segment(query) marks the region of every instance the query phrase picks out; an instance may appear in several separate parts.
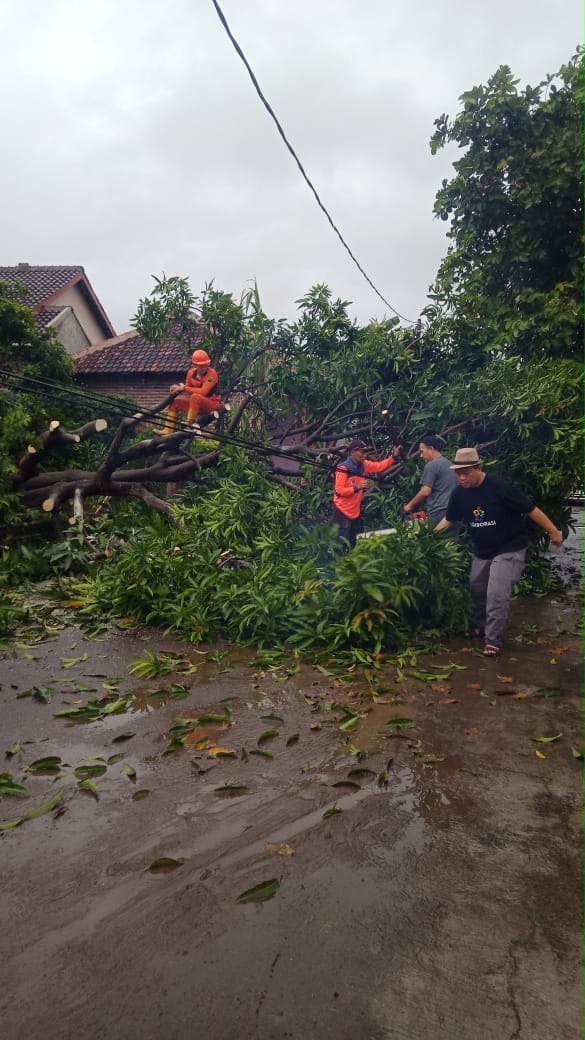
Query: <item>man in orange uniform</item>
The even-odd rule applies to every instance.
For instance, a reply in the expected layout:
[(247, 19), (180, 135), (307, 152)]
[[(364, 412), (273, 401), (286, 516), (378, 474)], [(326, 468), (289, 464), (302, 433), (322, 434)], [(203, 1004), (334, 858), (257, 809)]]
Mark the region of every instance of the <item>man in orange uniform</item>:
[(200, 415), (206, 415), (216, 410), (221, 404), (221, 398), (218, 392), (219, 377), (217, 371), (211, 367), (211, 360), (205, 350), (199, 349), (193, 353), (192, 358), (193, 367), (187, 373), (185, 383), (172, 385), (171, 391), (184, 390), (185, 394), (174, 399), (169, 406), (167, 413), (165, 427), (161, 432), (166, 435), (176, 430), (175, 421), (178, 414), (187, 412), (187, 423), (194, 423)]
[(366, 455), (370, 448), (361, 440), (353, 440), (348, 447), (348, 457), (339, 464), (335, 473), (335, 484), (333, 500), (334, 505), (332, 523), (337, 525), (340, 538), (349, 542), (351, 548), (355, 545), (357, 534), (363, 530), (363, 521), (361, 515), (361, 505), (365, 490), (373, 486), (373, 482), (367, 479), (369, 474), (384, 472), (396, 463), (400, 455), (401, 446), (393, 446), (392, 455), (378, 462), (367, 460)]

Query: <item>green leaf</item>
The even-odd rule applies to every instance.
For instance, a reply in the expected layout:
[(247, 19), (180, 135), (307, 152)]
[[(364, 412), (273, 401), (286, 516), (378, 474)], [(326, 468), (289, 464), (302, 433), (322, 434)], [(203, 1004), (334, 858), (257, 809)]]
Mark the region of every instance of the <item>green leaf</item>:
[(153, 873), (163, 873), (177, 868), (184, 864), (184, 859), (181, 858), (177, 859), (169, 857), (160, 857), (151, 862), (151, 863), (146, 869)]
[(278, 879), (274, 878), (263, 882), (241, 893), (237, 898), (237, 902), (243, 904), (253, 902), (263, 902), (273, 898), (280, 887), (280, 883)]
[(534, 742), (547, 743), (551, 743), (556, 741), (562, 738), (563, 734), (562, 732), (552, 736), (548, 737), (544, 737), (533, 738)]
[(262, 733), (258, 738), (257, 742), (259, 745), (279, 735), (279, 730), (268, 730)]
[(109, 766), (123, 759), (124, 755), (123, 753), (118, 753), (112, 755), (108, 757), (107, 761), (107, 765)]
[(260, 748), (250, 749), (249, 755), (254, 755), (260, 756), (271, 759), (274, 757), (272, 752), (265, 749)]
[(85, 763), (78, 766), (74, 769), (74, 775), (80, 779), (85, 779), (96, 776), (100, 776), (106, 773), (108, 766), (95, 763)]
[(571, 746), (571, 752), (574, 759), (582, 760), (583, 758), (583, 750), (577, 748), (573, 746)]
[(88, 660), (88, 654), (87, 652), (79, 657), (69, 658), (62, 658), (60, 659), (62, 667), (65, 669), (69, 669), (80, 663), (84, 662)]
[(56, 689), (52, 687), (34, 686), (32, 690), (33, 697), (45, 703), (49, 703), (52, 698), (56, 693)]
[(322, 817), (324, 819), (328, 818), (334, 815), (341, 813), (343, 811), (340, 809), (336, 807), (338, 806), (333, 806), (323, 812)]
[(533, 694), (534, 697), (545, 698), (550, 698), (560, 696), (561, 692), (560, 688), (556, 687), (544, 687), (536, 690)]
[(386, 722), (386, 727), (393, 728), (398, 730), (414, 728), (414, 723), (411, 719), (398, 717), (396, 717)]
[(128, 763), (124, 763), (122, 767), (122, 771), (130, 780), (135, 780), (137, 774), (135, 768)]
[(19, 825), (23, 822), (23, 818), (18, 818), (13, 820), (0, 823), (0, 831), (6, 831), (14, 828)]
[(132, 794), (132, 800), (137, 800), (135, 801), (141, 800), (150, 795), (150, 789), (139, 789)]
[(124, 732), (112, 739), (112, 743), (119, 743), (127, 741), (131, 739), (135, 736), (135, 732)]
[(336, 782), (332, 784), (332, 787), (337, 788), (348, 788), (354, 790), (361, 790), (361, 786), (357, 783), (353, 781), (347, 780), (342, 780)]
[(21, 797), (29, 797), (29, 792), (25, 786), (13, 781), (9, 774), (0, 774), (0, 795), (9, 795)]
[(12, 757), (21, 752), (21, 747), (20, 743), (15, 743), (12, 747), (5, 752), (6, 757)]
[(58, 756), (48, 756), (34, 761), (26, 767), (26, 772), (41, 773), (46, 772), (59, 771), (63, 764), (61, 758)]
[(356, 716), (350, 716), (343, 721), (338, 727), (339, 731), (345, 732), (349, 731), (357, 725), (359, 721), (359, 716), (355, 715)]
[(300, 735), (297, 733), (292, 735), (287, 739), (286, 743), (286, 747), (292, 746), (292, 745), (296, 744), (299, 740)]
[(102, 715), (107, 716), (121, 713), (125, 711), (128, 703), (128, 698), (120, 698), (106, 706), (103, 710)]
[(94, 796), (96, 800), (99, 800), (99, 795), (97, 785), (90, 779), (85, 779), (78, 782), (78, 787), (82, 790), (86, 790)]
[(37, 818), (50, 812), (61, 801), (65, 794), (65, 789), (61, 789), (50, 799), (22, 816), (22, 820), (28, 820)]
[(206, 713), (198, 716), (196, 720), (198, 725), (203, 725), (206, 723), (228, 723), (231, 721), (229, 715), (225, 714)]
[(227, 784), (214, 789), (214, 793), (219, 796), (230, 797), (243, 795), (249, 792), (249, 788), (245, 785), (231, 784)]

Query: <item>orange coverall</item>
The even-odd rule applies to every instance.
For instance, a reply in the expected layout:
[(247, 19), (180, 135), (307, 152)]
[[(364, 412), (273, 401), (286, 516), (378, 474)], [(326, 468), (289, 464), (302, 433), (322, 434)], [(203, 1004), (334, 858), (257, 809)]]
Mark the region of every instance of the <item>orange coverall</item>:
[(364, 459), (362, 465), (364, 470), (360, 475), (351, 476), (342, 464), (336, 469), (333, 502), (337, 509), (350, 519), (356, 519), (360, 516), (362, 499), (364, 494), (362, 487), (363, 482), (370, 474), (384, 472), (395, 464), (395, 458), (391, 456), (378, 462)]
[(203, 375), (199, 376), (195, 368), (191, 368), (187, 374), (185, 381), (185, 394), (174, 399), (169, 406), (167, 415), (169, 419), (174, 418), (179, 413), (187, 412), (187, 421), (191, 422), (200, 414), (206, 415), (217, 409), (221, 403), (221, 398), (217, 390), (219, 378), (217, 371), (210, 366)]

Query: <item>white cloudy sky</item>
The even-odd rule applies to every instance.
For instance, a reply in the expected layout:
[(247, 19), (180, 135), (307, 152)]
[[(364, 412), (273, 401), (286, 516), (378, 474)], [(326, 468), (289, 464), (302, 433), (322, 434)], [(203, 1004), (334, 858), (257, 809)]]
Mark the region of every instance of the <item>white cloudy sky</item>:
[[(0, 0), (0, 87), (2, 99), (0, 264), (82, 264), (118, 332), (126, 330), (139, 299), (151, 290), (153, 273), (188, 275), (195, 293), (208, 281), (238, 296), (255, 277), (265, 309), (272, 316), (294, 318), (296, 300), (316, 282), (327, 282), (335, 295), (354, 302), (350, 313), (362, 322), (387, 312), (353, 264), (324, 218), (264, 109), (209, 0)], [(506, 63), (523, 83), (535, 84), (570, 58), (581, 38), (581, 3), (572, 0), (222, 0), (222, 9), (310, 178), (357, 258), (385, 297), (403, 314), (416, 319), (446, 246), (445, 226), (432, 218), (433, 197), (454, 155), (431, 155), (428, 144), (436, 115), (457, 112), (457, 97)]]

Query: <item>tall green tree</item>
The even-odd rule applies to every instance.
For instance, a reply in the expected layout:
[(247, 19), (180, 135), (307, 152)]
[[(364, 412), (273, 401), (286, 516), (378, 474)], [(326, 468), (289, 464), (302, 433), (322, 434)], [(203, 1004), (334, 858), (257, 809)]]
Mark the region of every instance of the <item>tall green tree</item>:
[(73, 386), (73, 364), (61, 345), (50, 331), (38, 328), (33, 310), (24, 303), (25, 289), (17, 283), (0, 282), (0, 516), (9, 517), (18, 509), (18, 502), (11, 492), (15, 461), (29, 443), (33, 442), (52, 419), (63, 420), (68, 399), (58, 392), (47, 390), (48, 397), (32, 392), (32, 382), (27, 393), (26, 377), (53, 382), (65, 388)]
[(537, 86), (520, 89), (508, 66), (501, 66), (485, 85), (476, 86), (459, 97), (463, 107), (453, 119), (443, 114), (436, 121), (431, 143), (432, 154), (452, 143), (464, 152), (453, 164), (455, 175), (442, 183), (433, 210), (440, 219), (450, 221), (448, 250), (431, 291), (434, 303), (426, 315), (436, 321), (441, 315), (443, 334), (455, 355), (473, 369), (483, 366), (487, 355), (496, 353), (528, 358), (580, 358), (582, 343), (581, 273), (582, 269), (582, 49), (571, 60)]

